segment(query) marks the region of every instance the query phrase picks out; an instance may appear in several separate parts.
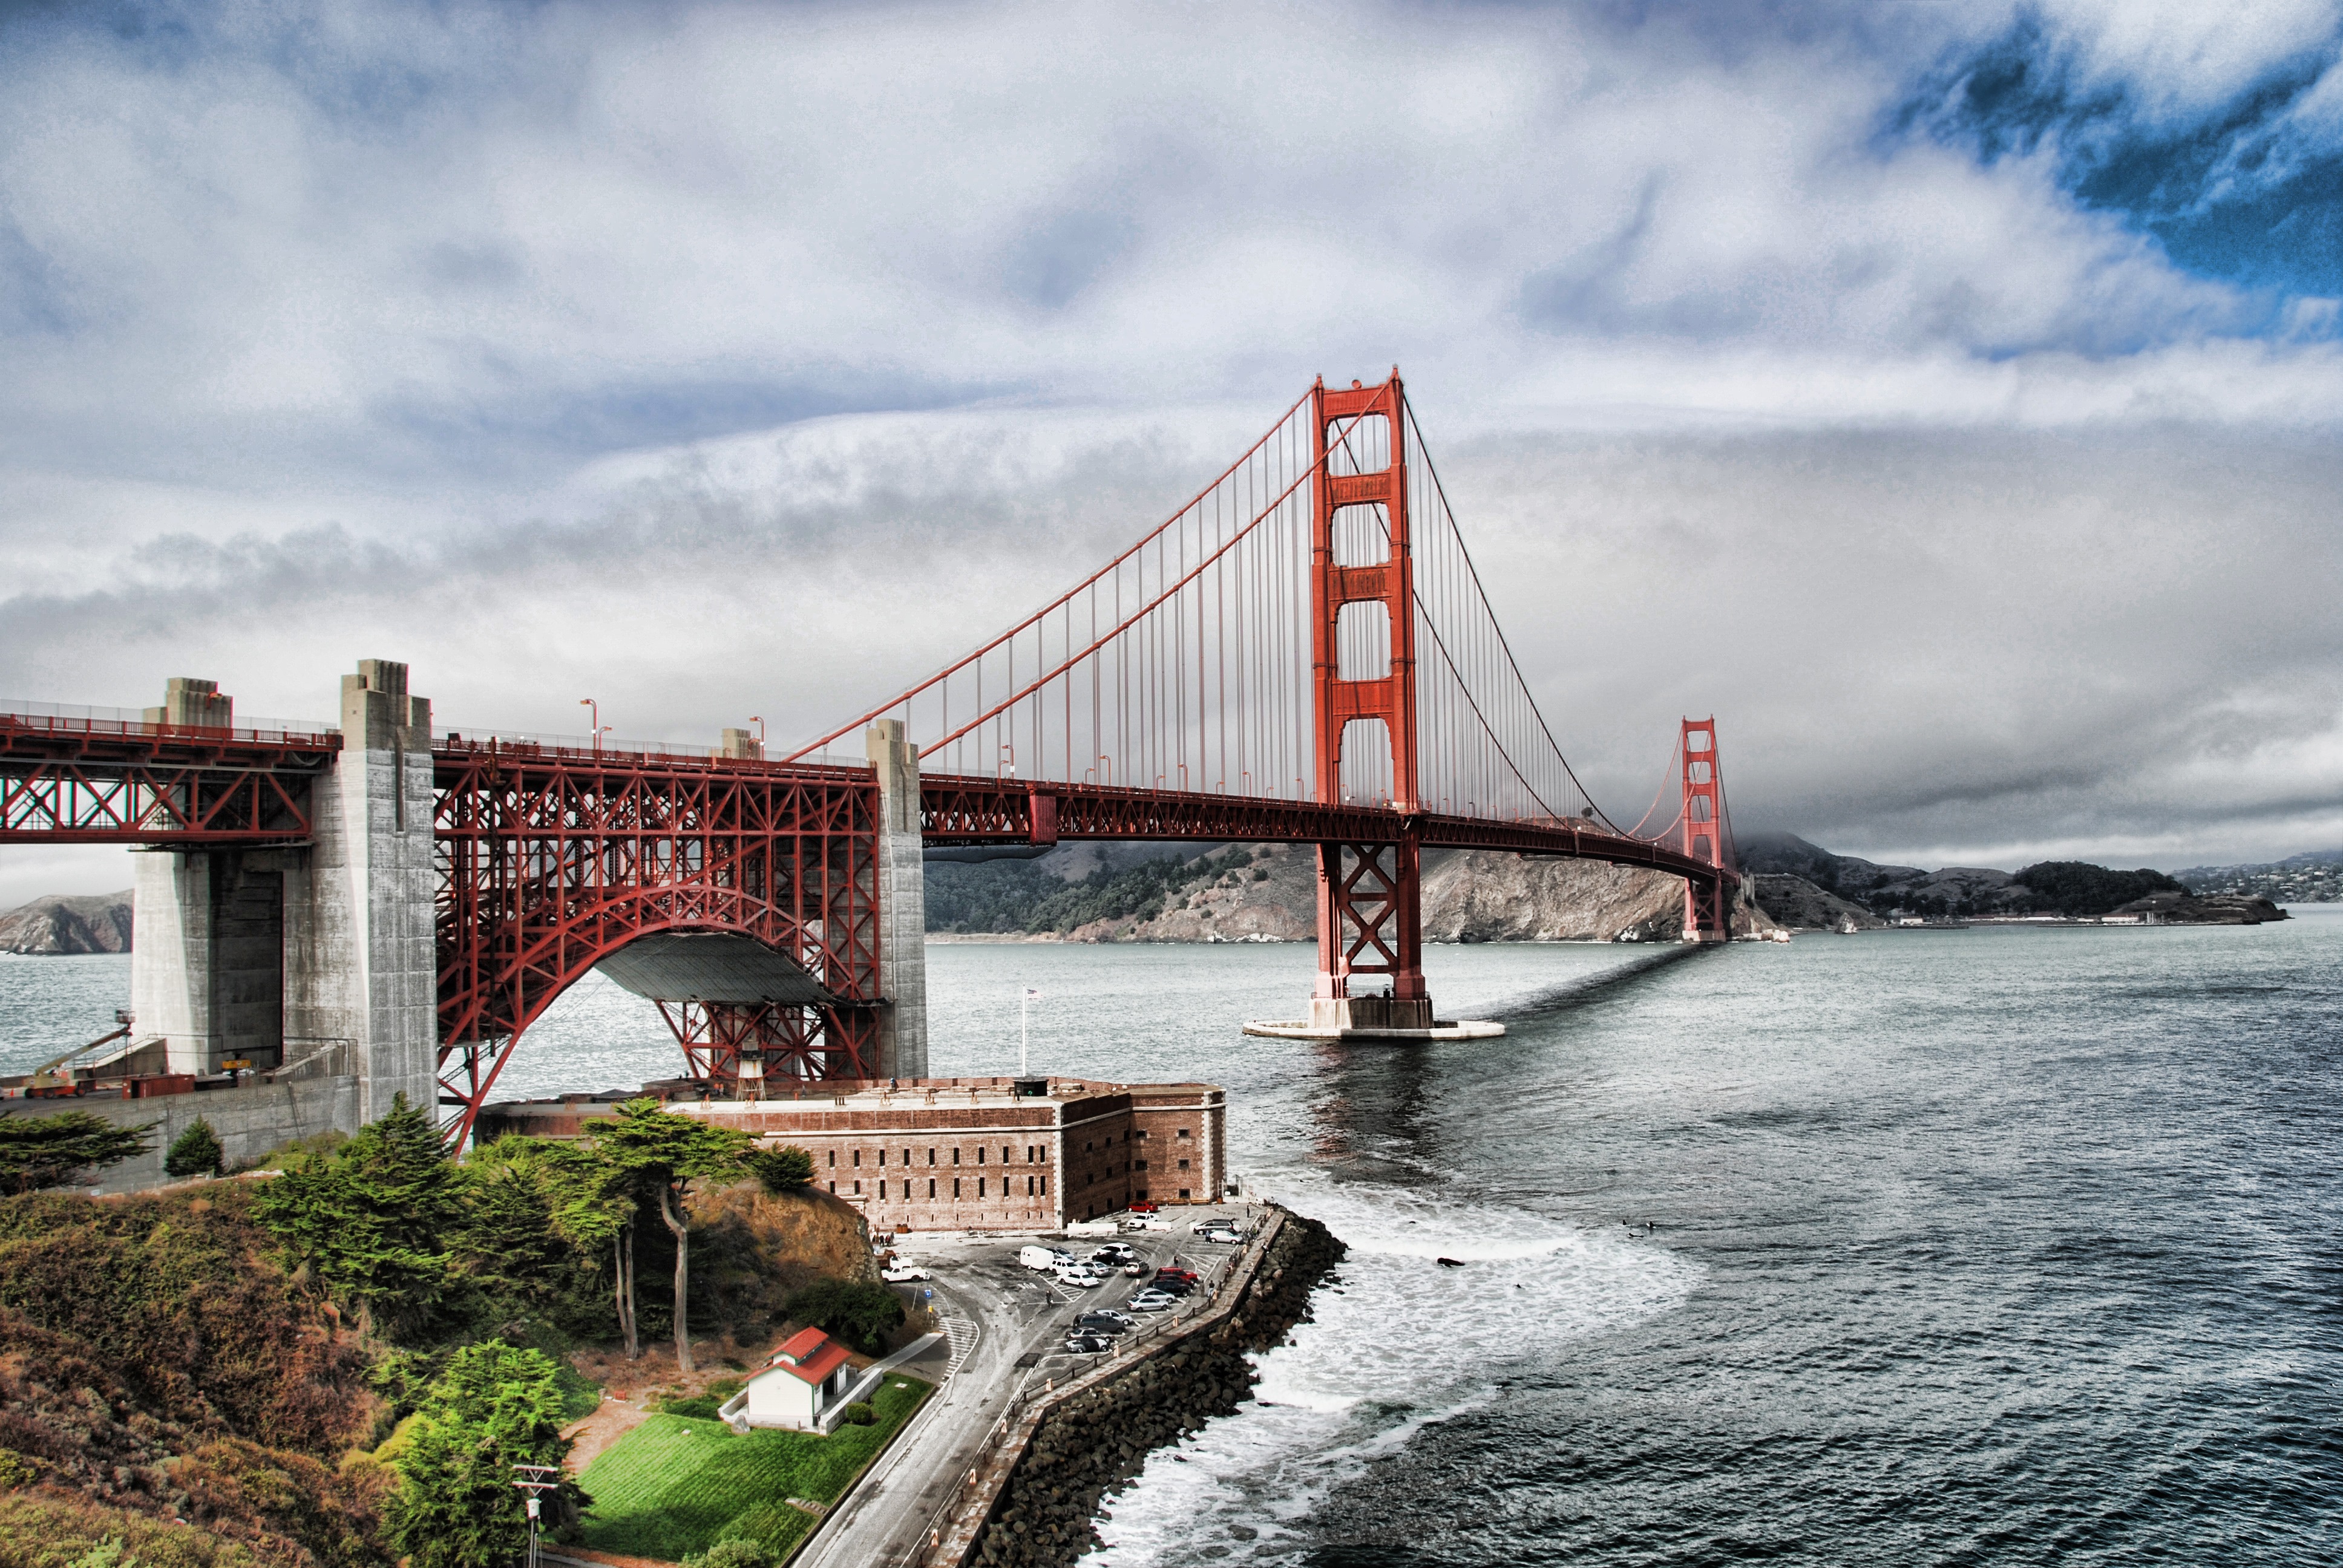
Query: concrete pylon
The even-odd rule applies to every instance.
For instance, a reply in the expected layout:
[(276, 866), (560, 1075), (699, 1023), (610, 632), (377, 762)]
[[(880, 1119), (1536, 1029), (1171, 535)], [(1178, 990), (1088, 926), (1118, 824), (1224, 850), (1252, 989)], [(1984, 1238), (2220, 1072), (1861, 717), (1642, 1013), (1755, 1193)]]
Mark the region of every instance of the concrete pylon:
[[(146, 849), (135, 855), (131, 1004), (138, 1040), (162, 1040), (165, 1071), (210, 1074), (228, 1061), (271, 1069), (282, 1061), (283, 868), (299, 852), (271, 849)], [(164, 704), (145, 710), (145, 722), (179, 727), (231, 728), (234, 704), (211, 680), (176, 676), (166, 682)]]
[(879, 1010), (877, 1076), (886, 1078), (926, 1077), (928, 1058), (923, 872), (919, 753), (916, 745), (905, 739), (903, 721), (881, 719), (866, 732), (866, 745), (879, 784), (878, 866), (880, 986), (884, 1000)]
[(342, 749), (312, 805), (313, 842), (304, 867), (287, 873), (284, 995), (287, 1057), (339, 1050), (337, 1070), (358, 1077), (361, 1117), (369, 1121), (386, 1114), (397, 1093), (426, 1108), (435, 1105), (437, 1049), (433, 774), (430, 703), (407, 691), (407, 668), (402, 663), (369, 658), (342, 680)]

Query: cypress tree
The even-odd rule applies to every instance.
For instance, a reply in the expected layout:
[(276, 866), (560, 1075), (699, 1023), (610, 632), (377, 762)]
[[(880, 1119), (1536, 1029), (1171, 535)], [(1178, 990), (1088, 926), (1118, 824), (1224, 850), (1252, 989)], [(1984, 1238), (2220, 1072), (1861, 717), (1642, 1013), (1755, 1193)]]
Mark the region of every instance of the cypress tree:
[(214, 1131), (206, 1120), (199, 1118), (176, 1139), (166, 1151), (164, 1166), (166, 1175), (182, 1178), (199, 1175), (217, 1175), (222, 1168), (223, 1152)]

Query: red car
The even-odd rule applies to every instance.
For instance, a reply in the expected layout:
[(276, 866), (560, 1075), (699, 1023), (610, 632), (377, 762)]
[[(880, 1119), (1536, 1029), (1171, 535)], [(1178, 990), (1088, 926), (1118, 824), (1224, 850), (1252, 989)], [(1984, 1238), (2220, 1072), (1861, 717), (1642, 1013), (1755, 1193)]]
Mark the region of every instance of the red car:
[(1128, 1211), (1136, 1214), (1155, 1214), (1158, 1211), (1158, 1204), (1148, 1201), (1141, 1201), (1130, 1204)]
[(1157, 1269), (1154, 1278), (1160, 1281), (1171, 1280), (1191, 1284), (1201, 1283), (1200, 1276), (1192, 1271), (1168, 1266)]

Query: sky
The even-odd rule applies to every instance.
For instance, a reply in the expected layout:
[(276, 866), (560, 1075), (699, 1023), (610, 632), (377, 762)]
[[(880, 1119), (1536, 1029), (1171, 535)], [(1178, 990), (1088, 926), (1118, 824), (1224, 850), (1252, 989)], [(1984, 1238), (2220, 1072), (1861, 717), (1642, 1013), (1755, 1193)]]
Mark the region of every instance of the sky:
[[(759, 714), (775, 739), (820, 735), (1047, 600), (1196, 491), (1308, 386), (1402, 369), (1449, 495), (1541, 705), (1595, 799), (1632, 820), (1662, 777), (1680, 716), (1715, 713), (1735, 822), (1897, 862), (2015, 866), (2050, 857), (2180, 868), (2343, 845), (2343, 18), (2333, 5), (2077, 0), (2038, 5), (0, 5), (0, 698), (139, 708), (174, 674), (216, 678), (243, 715), (327, 719), (357, 658), (403, 658), (443, 725), (582, 733), (588, 695), (619, 736), (702, 743)], [(15, 849), (0, 859), (0, 900), (126, 885), (119, 851)]]

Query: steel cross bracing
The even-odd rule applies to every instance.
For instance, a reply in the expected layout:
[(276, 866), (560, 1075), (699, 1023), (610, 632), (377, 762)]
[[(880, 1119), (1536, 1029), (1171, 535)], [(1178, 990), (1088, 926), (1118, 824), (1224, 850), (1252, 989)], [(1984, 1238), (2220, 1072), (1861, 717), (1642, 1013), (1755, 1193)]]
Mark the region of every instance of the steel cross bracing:
[(519, 1036), (569, 984), (635, 939), (659, 931), (733, 932), (788, 956), (835, 1000), (806, 1008), (701, 1009), (679, 1037), (703, 1067), (735, 1064), (742, 1049), (771, 1052), (759, 1064), (777, 1077), (870, 1077), (878, 991), (877, 785), (869, 770), (781, 767), (751, 759), (603, 753), (492, 742), (440, 742), (434, 754), (437, 811), (440, 1091), (466, 1131)]
[(330, 765), (342, 742), (337, 733), (302, 734), (0, 713), (0, 841), (261, 846), (305, 841), (311, 831), (310, 782)]

